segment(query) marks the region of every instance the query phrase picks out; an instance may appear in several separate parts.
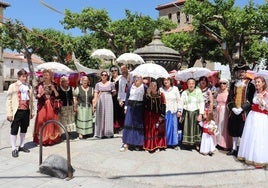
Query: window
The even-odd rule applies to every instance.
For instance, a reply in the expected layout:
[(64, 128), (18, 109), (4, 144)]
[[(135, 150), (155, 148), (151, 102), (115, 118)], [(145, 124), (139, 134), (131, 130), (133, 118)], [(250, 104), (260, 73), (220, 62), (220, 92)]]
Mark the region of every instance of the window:
[(10, 78), (14, 78), (14, 69), (10, 69)]
[(171, 20), (172, 18), (172, 14), (170, 12), (168, 15), (168, 19)]
[(180, 12), (177, 12), (177, 23), (180, 24)]
[(189, 20), (189, 15), (185, 14), (187, 15), (185, 15), (186, 23), (189, 23), (190, 19)]

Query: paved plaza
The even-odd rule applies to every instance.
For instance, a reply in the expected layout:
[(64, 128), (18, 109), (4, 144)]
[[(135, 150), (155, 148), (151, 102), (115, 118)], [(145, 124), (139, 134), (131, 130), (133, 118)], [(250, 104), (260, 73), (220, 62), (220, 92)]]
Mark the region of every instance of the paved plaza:
[[(108, 139), (99, 139), (91, 138), (84, 140), (70, 140), (71, 156), (71, 163), (75, 171), (71, 180), (65, 180), (51, 177), (38, 172), (39, 166), (39, 147), (32, 142), (32, 135), (34, 120), (31, 120), (31, 125), (26, 136), (26, 146), (30, 149), (30, 153), (24, 153), (20, 152), (18, 158), (11, 157), (11, 148), (9, 138), (10, 124), (6, 120), (5, 108), (6, 92), (0, 94), (0, 105), (2, 106), (0, 112), (0, 187), (25, 187), (29, 188), (34, 187), (81, 187), (104, 188), (151, 188), (149, 187), (160, 188), (191, 187), (197, 188), (202, 187), (239, 188), (268, 187), (268, 170), (254, 168), (243, 164), (239, 162), (234, 158), (226, 155), (224, 151), (216, 151), (212, 157), (208, 156), (204, 156), (195, 151), (169, 149), (151, 154), (144, 151), (132, 151), (120, 152), (121, 140), (121, 134), (116, 134), (114, 138)], [(53, 146), (43, 147), (43, 160), (51, 154), (58, 154), (66, 158), (66, 141)]]

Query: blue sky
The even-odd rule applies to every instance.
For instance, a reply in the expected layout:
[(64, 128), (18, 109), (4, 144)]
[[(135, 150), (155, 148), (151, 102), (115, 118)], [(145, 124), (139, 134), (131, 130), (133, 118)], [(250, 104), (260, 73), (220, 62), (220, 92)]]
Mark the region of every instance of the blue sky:
[[(92, 7), (96, 9), (106, 9), (110, 17), (114, 20), (125, 18), (125, 9), (129, 9), (133, 12), (141, 13), (144, 15), (148, 15), (155, 19), (157, 18), (158, 12), (155, 8), (159, 5), (174, 1), (175, 0), (41, 0), (44, 2), (64, 13), (64, 9), (68, 9), (74, 12), (79, 13), (83, 8), (88, 7)], [(12, 5), (4, 11), (4, 18), (15, 20), (16, 19), (22, 21), (25, 26), (29, 28), (38, 28), (42, 29), (47, 28), (51, 28), (62, 31), (67, 34), (79, 35), (79, 31), (75, 29), (71, 30), (64, 30), (62, 25), (58, 22), (64, 18), (64, 16), (48, 8), (41, 3), (40, 0), (5, 0), (3, 1)], [(249, 0), (236, 0), (236, 5), (243, 6), (248, 3)], [(264, 4), (266, 0), (255, 0), (254, 3), (257, 4)]]

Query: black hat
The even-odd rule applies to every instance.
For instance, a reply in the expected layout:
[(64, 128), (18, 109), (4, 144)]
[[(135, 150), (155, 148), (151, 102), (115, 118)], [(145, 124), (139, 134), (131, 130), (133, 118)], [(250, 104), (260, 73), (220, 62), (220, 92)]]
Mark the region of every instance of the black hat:
[(248, 66), (244, 64), (240, 65), (238, 65), (234, 67), (234, 71), (243, 70), (249, 70), (250, 69), (249, 66)]

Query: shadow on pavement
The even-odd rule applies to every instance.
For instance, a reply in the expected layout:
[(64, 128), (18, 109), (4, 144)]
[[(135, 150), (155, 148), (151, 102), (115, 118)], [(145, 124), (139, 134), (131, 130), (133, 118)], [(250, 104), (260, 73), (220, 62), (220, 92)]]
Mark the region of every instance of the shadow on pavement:
[(163, 177), (167, 176), (165, 177), (172, 176), (179, 176), (196, 175), (211, 174), (217, 173), (228, 172), (235, 172), (249, 170), (256, 170), (254, 169), (248, 169), (242, 168), (244, 169), (230, 169), (222, 170), (208, 171), (196, 172), (182, 173), (178, 173), (162, 174), (148, 174), (134, 175), (118, 176), (114, 176), (107, 178), (110, 179), (116, 179), (127, 178), (136, 177), (134, 178), (138, 177), (142, 178), (142, 177), (146, 178), (147, 177)]

